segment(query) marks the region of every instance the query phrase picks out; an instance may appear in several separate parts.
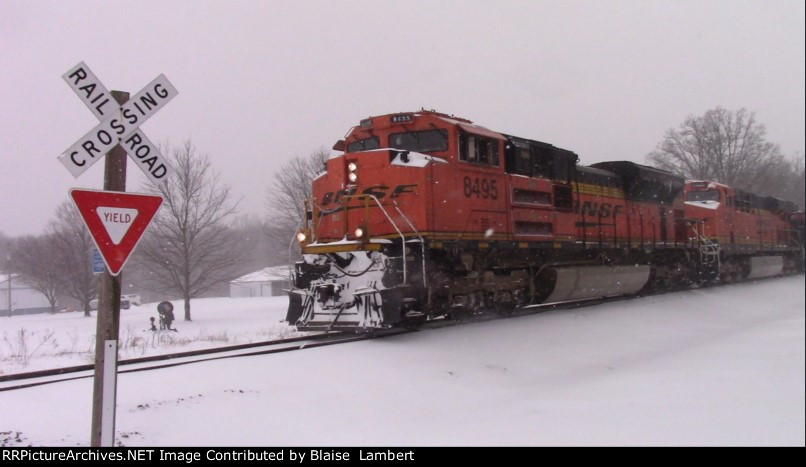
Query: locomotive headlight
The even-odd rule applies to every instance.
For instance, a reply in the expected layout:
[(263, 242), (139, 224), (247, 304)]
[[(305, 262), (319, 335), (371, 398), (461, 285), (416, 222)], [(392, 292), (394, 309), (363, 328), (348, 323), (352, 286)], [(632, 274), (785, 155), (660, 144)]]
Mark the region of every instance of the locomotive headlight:
[(358, 178), (357, 171), (358, 167), (356, 161), (352, 161), (348, 163), (347, 168), (349, 173), (348, 173), (347, 177), (349, 182), (352, 183), (356, 183)]
[(363, 238), (363, 237), (365, 233), (363, 228), (359, 227), (360, 228), (356, 228), (354, 233), (356, 238)]
[(296, 238), (299, 243), (303, 243), (307, 240), (307, 236), (306, 232), (302, 231), (301, 231), (297, 233)]

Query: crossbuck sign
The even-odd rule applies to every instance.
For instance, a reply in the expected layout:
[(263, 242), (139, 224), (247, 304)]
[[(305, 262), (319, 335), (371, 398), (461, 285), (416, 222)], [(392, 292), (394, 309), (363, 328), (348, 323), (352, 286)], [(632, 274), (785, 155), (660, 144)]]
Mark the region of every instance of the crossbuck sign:
[(119, 105), (104, 86), (82, 61), (65, 73), (62, 77), (99, 120), (99, 124), (57, 158), (76, 179), (119, 143), (132, 159), (154, 184), (164, 181), (170, 174), (170, 165), (154, 144), (139, 130), (139, 126), (175, 97), (179, 93), (162, 73), (123, 105)]

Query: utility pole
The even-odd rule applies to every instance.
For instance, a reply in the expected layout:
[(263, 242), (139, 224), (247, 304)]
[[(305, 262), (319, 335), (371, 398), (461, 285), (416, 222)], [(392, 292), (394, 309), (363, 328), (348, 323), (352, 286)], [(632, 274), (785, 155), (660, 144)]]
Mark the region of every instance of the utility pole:
[[(117, 370), (117, 350), (119, 330), (121, 283), (121, 275), (113, 276), (108, 269), (101, 274), (99, 288), (95, 353), (95, 374), (93, 390), (93, 402), (91, 447), (113, 446), (114, 440)], [(105, 156), (104, 191), (112, 191), (125, 192), (126, 184), (126, 170), (127, 154), (121, 145), (117, 145)], [(120, 91), (110, 91), (112, 96), (121, 106), (129, 100), (129, 93)]]

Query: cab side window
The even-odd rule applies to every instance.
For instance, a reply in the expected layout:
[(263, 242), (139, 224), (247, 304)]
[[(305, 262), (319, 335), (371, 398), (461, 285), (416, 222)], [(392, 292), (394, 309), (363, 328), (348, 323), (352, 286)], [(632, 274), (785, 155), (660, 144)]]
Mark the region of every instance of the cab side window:
[(522, 143), (511, 140), (505, 145), (505, 166), (507, 173), (523, 175), (528, 176), (532, 176), (532, 168), (531, 155), (529, 149), (528, 143)]
[(482, 137), (466, 133), (460, 133), (459, 149), (460, 147), (459, 160), (482, 165), (499, 166), (499, 142), (494, 139)]

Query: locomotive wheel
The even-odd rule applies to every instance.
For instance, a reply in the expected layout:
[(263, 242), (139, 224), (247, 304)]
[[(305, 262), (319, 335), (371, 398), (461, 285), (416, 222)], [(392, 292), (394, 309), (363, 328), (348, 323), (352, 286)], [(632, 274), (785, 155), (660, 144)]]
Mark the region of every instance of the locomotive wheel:
[(495, 312), (500, 315), (504, 316), (511, 315), (515, 311), (517, 307), (517, 303), (514, 301), (497, 301), (494, 305)]
[(455, 305), (450, 308), (448, 315), (452, 320), (460, 321), (464, 321), (472, 316), (472, 311), (463, 305)]
[(413, 331), (419, 329), (425, 322), (426, 324), (427, 319), (425, 315), (419, 317), (407, 319), (402, 322), (401, 324), (405, 329)]

